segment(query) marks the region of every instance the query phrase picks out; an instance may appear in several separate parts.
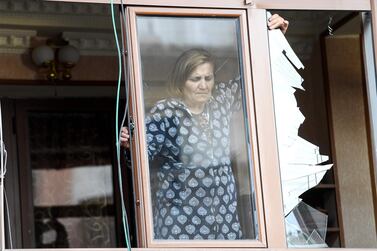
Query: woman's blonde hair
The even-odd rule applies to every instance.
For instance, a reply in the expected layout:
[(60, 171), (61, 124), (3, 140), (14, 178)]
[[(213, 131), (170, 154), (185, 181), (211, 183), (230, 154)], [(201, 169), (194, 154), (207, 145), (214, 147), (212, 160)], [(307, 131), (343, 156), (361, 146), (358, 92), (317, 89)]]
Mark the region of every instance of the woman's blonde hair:
[(210, 63), (215, 69), (215, 63), (213, 58), (211, 54), (207, 51), (203, 49), (191, 49), (182, 53), (178, 58), (175, 63), (172, 71), (168, 79), (168, 90), (170, 95), (174, 97), (182, 97), (182, 90), (185, 83), (189, 77), (192, 72), (200, 65), (206, 63)]

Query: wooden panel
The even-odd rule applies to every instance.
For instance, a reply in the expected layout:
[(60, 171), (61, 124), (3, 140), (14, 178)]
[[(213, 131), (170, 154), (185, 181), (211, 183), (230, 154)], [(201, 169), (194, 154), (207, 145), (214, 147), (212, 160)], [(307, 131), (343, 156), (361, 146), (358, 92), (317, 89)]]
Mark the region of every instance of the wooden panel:
[[(1, 178), (0, 191), (1, 195), (5, 194), (4, 193), (4, 176), (3, 174), (6, 169), (5, 164), (5, 152), (3, 149), (3, 138), (4, 140), (3, 133), (2, 115), (2, 111), (1, 102), (0, 105), (0, 151)], [(1, 217), (0, 220), (0, 245), (2, 250), (6, 249), (5, 248), (5, 236), (4, 225), (5, 227), (4, 221), (5, 217)], [(5, 196), (0, 196), (0, 207), (1, 205), (0, 211), (0, 215), (4, 216), (4, 197)]]
[[(213, 1), (191, 0), (183, 0), (179, 1), (175, 0), (163, 0), (165, 1), (157, 0), (123, 0), (123, 4), (129, 5), (150, 6), (168, 6), (173, 7), (171, 6), (178, 7), (200, 7), (231, 8), (245, 8), (244, 0), (225, 0)], [(87, 3), (102, 3), (109, 4), (111, 0), (48, 0), (51, 1), (78, 2)], [(114, 0), (113, 2), (116, 4), (121, 4), (121, 0)]]
[[(363, 17), (364, 30), (363, 35), (363, 51), (365, 71), (366, 83), (366, 90), (368, 98), (368, 103), (369, 121), (370, 127), (369, 129), (371, 137), (371, 143), (373, 166), (372, 164), (371, 174), (373, 186), (374, 203), (375, 215), (377, 215), (377, 149), (377, 97), (376, 74), (376, 68), (375, 58), (377, 46), (376, 41), (377, 37), (376, 34), (377, 30), (376, 29), (377, 21), (375, 12), (377, 7), (377, 2), (372, 0), (371, 3), (372, 9), (372, 13), (365, 13), (362, 15)], [(377, 229), (377, 217), (375, 217), (376, 225)]]
[[(174, 0), (123, 0), (123, 4), (132, 5), (157, 6), (195, 7), (218, 8), (244, 8), (248, 6), (260, 9), (296, 9), (319, 10), (370, 10), (370, 0), (334, 0), (330, 1), (326, 0), (305, 0), (307, 1), (297, 0), (284, 1), (278, 0), (252, 0), (248, 1), (236, 0), (207, 1), (195, 0), (184, 0), (180, 1)], [(110, 0), (48, 0), (51, 1), (77, 2), (88, 3), (110, 3)], [(120, 4), (122, 0), (114, 0), (114, 3)], [(251, 2), (248, 5), (244, 2)]]
[(263, 186), (264, 207), (266, 218), (266, 229), (267, 233), (268, 247), (286, 247), (284, 218), (279, 168), (278, 151), (276, 137), (271, 74), (270, 67), (268, 42), (266, 22), (266, 11), (253, 9), (249, 11), (250, 43), (251, 49), (252, 69), (254, 92), (256, 119), (262, 182)]
[[(72, 81), (115, 81), (117, 74), (117, 67), (116, 57), (112, 56), (81, 56), (79, 63), (72, 69)], [(22, 81), (39, 80), (45, 81), (47, 73), (47, 68), (37, 68), (31, 61), (31, 57), (26, 54), (19, 55), (17, 54), (1, 54), (0, 63), (2, 65), (7, 65), (7, 67), (0, 68), (0, 79), (5, 80), (20, 80)]]
[[(377, 55), (377, 12), (376, 14), (377, 8), (377, 1), (375, 0), (370, 0), (371, 4), (371, 8), (372, 22), (372, 33), (374, 49), (374, 55)], [(375, 69), (377, 72), (377, 67), (376, 60), (375, 61)]]
[(340, 202), (343, 219), (344, 235), (344, 246), (352, 248), (357, 247), (373, 248), (377, 246), (376, 232), (374, 216), (372, 188), (370, 173), (371, 163), (370, 157), (369, 140), (366, 121), (367, 121), (366, 111), (364, 83), (364, 76), (360, 46), (360, 37), (357, 35), (341, 35), (326, 38), (326, 50), (328, 70), (329, 88), (329, 100), (331, 108), (331, 115), (332, 133), (334, 145), (333, 153), (336, 157), (334, 161), (337, 167), (337, 171), (339, 184)]
[[(21, 247), (22, 245), (21, 219), (20, 202), (18, 198), (19, 190), (19, 186), (18, 182), (13, 181), (18, 180), (19, 174), (18, 166), (17, 149), (16, 137), (14, 129), (14, 118), (15, 114), (14, 103), (10, 100), (2, 99), (2, 111), (3, 127), (4, 139), (7, 152), (7, 170), (5, 182), (5, 188), (6, 190), (4, 195), (6, 195), (9, 208), (13, 208), (16, 209), (9, 212), (9, 220), (12, 224), (11, 233), (13, 241), (13, 247)], [(3, 216), (6, 218), (5, 222), (7, 225), (7, 213)], [(6, 241), (7, 247), (9, 247), (9, 241)], [(6, 232), (8, 232), (6, 228)]]
[(329, 1), (325, 0), (305, 0), (307, 1), (299, 0), (291, 0), (287, 1), (275, 0), (255, 0), (256, 8), (269, 9), (278, 9), (283, 10), (283, 9), (306, 10), (351, 10), (355, 11), (360, 10), (370, 10), (370, 4), (369, 0), (333, 0)]
[[(132, 251), (173, 251), (171, 250), (178, 251), (251, 251), (293, 251), (322, 251), (326, 250), (337, 251), (370, 251), (375, 249), (364, 249), (360, 248), (350, 249), (346, 248), (332, 249), (328, 249), (320, 248), (316, 249), (298, 248), (256, 248), (251, 249), (237, 248), (199, 248), (201, 249), (195, 248), (173, 248), (175, 249), (169, 248), (132, 248)], [(126, 250), (124, 249), (115, 248), (103, 249), (99, 248), (93, 249), (87, 248), (81, 249), (77, 249), (74, 248), (70, 249), (58, 249), (62, 251), (93, 251), (91, 250), (100, 251), (115, 251)], [(57, 250), (57, 249), (27, 249), (27, 251), (48, 251)], [(23, 249), (13, 249), (19, 251)]]

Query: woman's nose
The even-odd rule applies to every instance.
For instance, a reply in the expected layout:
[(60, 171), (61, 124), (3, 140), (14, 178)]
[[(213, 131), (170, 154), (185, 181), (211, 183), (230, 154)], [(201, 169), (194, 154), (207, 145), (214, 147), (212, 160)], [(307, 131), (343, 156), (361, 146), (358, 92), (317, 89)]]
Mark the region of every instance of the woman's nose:
[(199, 88), (202, 89), (206, 89), (207, 87), (207, 80), (206, 82), (205, 78), (201, 78), (200, 82), (199, 83)]

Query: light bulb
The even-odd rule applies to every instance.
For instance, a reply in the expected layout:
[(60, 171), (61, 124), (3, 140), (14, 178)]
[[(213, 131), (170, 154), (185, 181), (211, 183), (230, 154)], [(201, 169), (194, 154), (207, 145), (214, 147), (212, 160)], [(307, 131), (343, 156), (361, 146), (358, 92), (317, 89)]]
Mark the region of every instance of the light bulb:
[(59, 62), (68, 65), (74, 65), (79, 61), (80, 55), (78, 50), (76, 47), (69, 45), (67, 45), (59, 49), (58, 54), (58, 58)]
[(33, 49), (32, 54), (32, 59), (34, 63), (38, 66), (40, 66), (44, 64), (46, 64), (54, 60), (54, 50), (50, 47), (46, 45), (42, 45)]

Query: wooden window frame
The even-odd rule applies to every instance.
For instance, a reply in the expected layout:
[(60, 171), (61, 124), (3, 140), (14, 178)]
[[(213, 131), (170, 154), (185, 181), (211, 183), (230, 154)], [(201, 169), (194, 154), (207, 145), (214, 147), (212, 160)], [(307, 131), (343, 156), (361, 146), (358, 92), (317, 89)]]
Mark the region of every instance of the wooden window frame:
[[(134, 81), (131, 88), (132, 102), (134, 104), (133, 119), (136, 125), (135, 142), (136, 152), (140, 153), (135, 161), (135, 170), (140, 173), (137, 177), (142, 177), (138, 182), (142, 188), (139, 195), (136, 195), (140, 202), (140, 209), (144, 214), (143, 219), (139, 219), (139, 224), (146, 226), (142, 235), (146, 240), (141, 243), (146, 243), (146, 247), (176, 247), (177, 245), (183, 247), (267, 247), (266, 240), (264, 218), (262, 203), (262, 194), (260, 176), (257, 145), (256, 139), (255, 120), (253, 94), (253, 88), (251, 84), (251, 70), (249, 56), (247, 24), (247, 12), (244, 10), (201, 9), (165, 8), (141, 7), (130, 7), (129, 12), (129, 20), (130, 28), (133, 64)], [(145, 149), (147, 150), (145, 134), (144, 108), (142, 96), (142, 81), (140, 55), (138, 47), (136, 24), (136, 17), (139, 15), (147, 16), (196, 17), (230, 17), (239, 18), (240, 24), (240, 40), (243, 52), (242, 59), (245, 84), (244, 88), (246, 100), (247, 119), (250, 129), (250, 142), (252, 142), (251, 153), (253, 166), (251, 170), (256, 193), (256, 202), (258, 225), (258, 240), (213, 241), (207, 240), (201, 241), (185, 240), (154, 240), (153, 236), (151, 196), (149, 169), (149, 163), (147, 153)]]
[[(27, 247), (35, 246), (35, 239), (34, 218), (27, 217), (31, 212), (34, 217), (33, 209), (34, 210), (32, 190), (32, 171), (30, 168), (30, 154), (29, 137), (27, 124), (27, 114), (32, 111), (35, 112), (49, 112), (66, 113), (67, 111), (86, 112), (112, 112), (113, 104), (113, 100), (106, 98), (99, 98), (94, 101), (88, 99), (83, 102), (75, 99), (61, 100), (37, 99), (23, 99), (11, 102), (15, 106), (14, 125), (18, 142), (22, 142), (25, 144), (17, 147), (20, 149), (18, 157), (19, 167), (19, 188), (20, 192), (19, 199), (20, 212), (22, 227), (22, 234), (20, 242)], [(115, 164), (115, 147), (111, 147), (111, 154), (110, 159), (112, 163), (113, 192), (113, 198), (118, 201), (113, 204), (114, 208), (115, 230), (118, 235), (116, 239), (117, 246), (125, 240), (121, 234), (123, 230), (121, 217), (122, 217), (120, 201), (119, 187), (117, 182), (119, 175), (121, 175), (124, 180), (128, 178), (126, 174), (119, 174)], [(128, 195), (133, 194), (126, 186), (122, 191)], [(8, 107), (11, 105), (6, 103)], [(111, 129), (112, 133), (115, 130)]]
[[(205, 1), (197, 0), (187, 0), (183, 1), (171, 0), (113, 0), (114, 4), (121, 4), (121, 2), (128, 6), (135, 6), (178, 7), (205, 8), (229, 8), (233, 9), (237, 8), (246, 9), (244, 8), (265, 9), (296, 10), (347, 10), (370, 11), (374, 0), (359, 0), (355, 1), (349, 0), (335, 0), (331, 1), (321, 0), (316, 1), (314, 0), (307, 0), (303, 1), (297, 0), (290, 0), (286, 1), (276, 0), (223, 0), (213, 1), (209, 0)], [(48, 1), (94, 3), (110, 4), (110, 0), (45, 0)]]
[[(213, 1), (191, 0), (182, 1), (174, 0), (122, 0), (126, 7), (135, 6), (176, 7), (201, 8), (220, 8), (241, 9), (246, 10), (248, 19), (249, 29), (250, 56), (252, 68), (252, 77), (254, 96), (255, 114), (257, 129), (259, 164), (262, 168), (260, 173), (263, 186), (263, 197), (265, 220), (266, 241), (268, 249), (279, 250), (287, 250), (282, 203), (281, 187), (275, 126), (275, 122), (272, 91), (272, 85), (268, 45), (267, 28), (265, 24), (266, 13), (266, 9), (293, 10), (340, 10), (363, 11), (371, 11), (372, 16), (373, 30), (374, 60), (376, 63), (377, 47), (377, 0), (336, 0), (332, 1), (324, 0), (291, 0), (287, 1), (275, 0), (225, 0)], [(109, 4), (111, 0), (48, 0), (51, 1), (93, 3)], [(0, 239), (2, 248), (4, 244), (4, 229), (0, 229)], [(114, 4), (120, 4), (121, 0), (114, 0)], [(142, 188), (140, 184), (136, 186), (136, 191)], [(377, 178), (375, 173), (373, 178), (376, 184)], [(373, 165), (376, 173), (376, 164), (374, 161)], [(136, 248), (133, 250), (146, 250), (142, 248)], [(134, 152), (134, 156), (138, 154), (141, 152)], [(1, 219), (4, 219), (4, 215), (0, 215)], [(352, 249), (353, 251), (366, 249)], [(253, 34), (259, 35), (253, 38)], [(324, 250), (322, 249), (310, 249), (313, 250)], [(98, 249), (101, 250), (110, 250), (108, 249)]]

